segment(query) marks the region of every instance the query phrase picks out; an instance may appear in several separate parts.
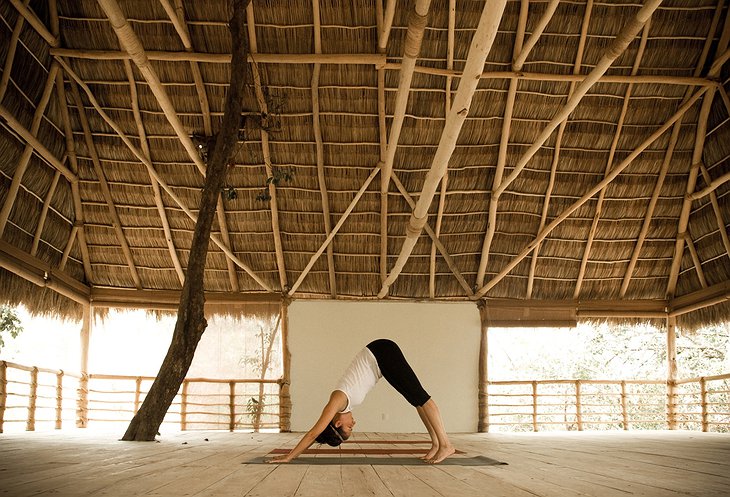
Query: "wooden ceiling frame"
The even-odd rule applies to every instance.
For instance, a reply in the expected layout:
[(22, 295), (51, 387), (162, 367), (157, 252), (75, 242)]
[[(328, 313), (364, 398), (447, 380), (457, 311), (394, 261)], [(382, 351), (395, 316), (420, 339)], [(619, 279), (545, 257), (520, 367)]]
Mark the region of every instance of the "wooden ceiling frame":
[[(332, 232), (331, 217), (324, 165), (324, 149), (320, 121), (319, 82), (321, 63), (314, 63), (311, 84), (311, 91), (313, 122), (313, 131), (315, 143), (318, 182), (322, 206), (324, 229), (327, 238)], [(333, 244), (328, 244), (326, 249), (330, 294), (332, 298), (337, 298), (336, 270), (335, 265)], [(314, 50), (316, 54), (321, 54), (321, 25), (319, 0), (312, 0), (314, 28), (313, 32), (314, 40)]]
[(662, 135), (696, 103), (710, 88), (700, 87), (690, 99), (682, 105), (661, 127), (656, 130), (643, 142), (603, 180), (593, 187), (579, 199), (567, 208), (548, 225), (515, 257), (493, 278), (475, 293), (474, 299), (481, 298), (498, 283), (528, 255), (532, 252), (537, 245), (558, 225), (566, 219), (577, 209), (617, 177), (640, 154)]
[[(179, 118), (170, 98), (162, 84), (155, 70), (150, 64), (143, 44), (130, 25), (116, 0), (97, 0), (100, 6), (107, 16), (114, 31), (119, 39), (120, 45), (129, 55), (147, 82), (156, 100), (162, 109), (168, 121), (174, 130), (184, 148), (199, 170), (201, 175), (205, 176), (205, 166), (195, 146)], [(226, 246), (233, 252), (222, 199), (219, 193), (216, 210), (221, 239)], [(230, 258), (226, 258), (230, 284), (233, 291), (239, 291), (238, 276), (234, 265)]]
[[(380, 255), (381, 284), (385, 281), (388, 263), (388, 195), (395, 156), (406, 112), (414, 72), (420, 51), (428, 17), (431, 0), (416, 0), (413, 9), (409, 14), (407, 30), (399, 73), (398, 86), (394, 107), (394, 112), (387, 140), (381, 173), (380, 196), (381, 194)], [(383, 22), (384, 28), (379, 37), (378, 49), (380, 53), (385, 53), (389, 31), (384, 29), (386, 25), (392, 25), (392, 13), (395, 9), (389, 5), (387, 11), (391, 13), (390, 19)], [(384, 99), (378, 105), (385, 111), (384, 91), (378, 95)], [(379, 78), (384, 85), (384, 78)], [(380, 138), (382, 143), (384, 131)], [(384, 123), (380, 130), (385, 129)]]
[[(279, 214), (276, 183), (272, 181), (267, 181), (267, 186), (272, 219), (272, 228), (279, 280), (281, 291), (285, 292), (288, 287), (288, 283), (282, 245), (279, 221)], [(251, 67), (256, 99), (259, 110), (262, 115), (268, 115), (269, 111), (262, 87), (259, 66), (254, 62)], [(249, 2), (246, 9), (249, 46), (249, 52), (252, 58), (256, 59), (257, 49), (257, 41), (255, 29), (255, 19), (253, 7), (253, 2)], [(268, 131), (260, 126), (262, 151), (267, 179), (274, 177), (271, 163)]]
[[(569, 119), (566, 119), (560, 123), (556, 136), (548, 184), (546, 188), (546, 192), (541, 211), (541, 217), (539, 226), (537, 232), (541, 232), (546, 225), (550, 203), (557, 173), (557, 169), (560, 159), (563, 136)], [(573, 75), (580, 75), (583, 62), (583, 58), (588, 31), (588, 27), (591, 19), (593, 6), (593, 0), (588, 0), (582, 21), (580, 37), (573, 69)], [(542, 244), (538, 243), (532, 253), (530, 264), (526, 294), (526, 298), (532, 298), (534, 287), (534, 282), (540, 248)], [(571, 80), (568, 92), (567, 97), (569, 100), (575, 90), (577, 82)]]
[[(176, 273), (181, 286), (184, 284), (185, 277), (185, 273), (180, 262), (174, 242), (172, 238), (172, 234), (166, 212), (159, 184), (148, 170), (153, 192), (155, 203), (162, 225), (168, 251)], [(152, 162), (152, 157), (139, 107), (138, 95), (136, 83), (130, 61), (124, 61), (124, 67), (129, 82), (130, 92), (130, 98), (135, 122), (137, 127), (140, 145), (142, 152), (149, 161)]]
[[(448, 168), (441, 180), (435, 226), (432, 238), (431, 249), (429, 264), (429, 296), (432, 300), (436, 298), (436, 256), (437, 248), (444, 254), (440, 247), (437, 247), (441, 231), (445, 206), (448, 183)], [(447, 49), (447, 69), (452, 70), (454, 61), (456, 0), (449, 0), (448, 14)], [(444, 106), (444, 116), (447, 116), (451, 108), (452, 76), (447, 76), (445, 81)], [(444, 256), (449, 268), (453, 264), (452, 272), (456, 275), (458, 270), (453, 260), (448, 259)], [(467, 294), (468, 296), (473, 290), (467, 285)], [(430, 230), (428, 235), (431, 236)]]
[(507, 0), (488, 0), (485, 4), (479, 23), (471, 42), (461, 81), (451, 110), (448, 115), (430, 168), (427, 174), (421, 191), (406, 228), (406, 236), (395, 264), (377, 295), (380, 300), (387, 295), (389, 287), (395, 282), (410, 256), (421, 233), (428, 219), (428, 209), (435, 195), (436, 189), (448, 166), (449, 159), (453, 153), (462, 126), (468, 113), (472, 98), (477, 86), (488, 54), (495, 39)]
[(8, 46), (8, 50), (3, 68), (2, 76), (0, 74), (0, 102), (2, 101), (9, 84), (11, 71), (15, 56), (20, 35), (25, 19), (21, 14), (16, 18), (16, 22), (11, 35)]
[[(490, 225), (496, 220), (496, 208), (491, 208), (494, 198), (498, 199), (501, 195), (517, 177), (554, 131), (575, 109), (593, 85), (595, 85), (616, 59), (625, 51), (641, 29), (661, 3), (662, 0), (647, 0), (641, 8), (621, 30), (604, 52), (592, 71), (579, 83), (565, 105), (560, 109), (539, 135), (535, 141), (520, 158), (511, 172), (497, 187), (493, 188), (490, 200)], [(478, 285), (479, 289), (476, 295), (482, 296), (495, 285), (491, 282), (485, 285)], [(485, 243), (482, 252), (482, 261), (488, 257), (490, 244)], [(536, 247), (539, 235), (528, 245), (532, 247), (530, 252)], [(511, 262), (508, 266), (514, 267)], [(517, 257), (521, 260), (525, 257)]]
[(91, 159), (94, 171), (97, 177), (102, 195), (105, 200), (112, 227), (119, 242), (133, 281), (136, 288), (141, 290), (142, 286), (141, 279), (137, 271), (136, 265), (123, 229), (121, 221), (100, 161), (98, 155), (84, 107), (83, 101), (77, 85), (72, 81), (71, 86), (72, 98), (75, 103), (78, 110), (79, 118), (87, 148)]
[[(661, 167), (644, 218), (640, 232), (636, 242), (628, 265), (623, 278), (619, 295), (622, 299), (626, 294), (641, 251), (652, 221), (655, 209), (678, 141), (682, 122), (681, 118), (674, 124)], [(723, 0), (719, 0), (710, 30), (713, 35), (708, 38), (694, 72), (695, 78), (700, 75), (704, 67), (719, 20), (723, 5)], [(684, 103), (692, 94), (692, 87), (688, 87), (683, 98)]]
[[(150, 173), (171, 198), (193, 222), (197, 222), (197, 216), (192, 212), (159, 174), (154, 167), (154, 166), (124, 133), (120, 126), (104, 111), (89, 88), (83, 81), (61, 57), (57, 59), (66, 72), (85, 92), (90, 102), (102, 119), (111, 127), (124, 144), (141, 163), (146, 166)], [(246, 272), (265, 290), (269, 292), (274, 292), (247, 264), (242, 261), (215, 235), (211, 234), (210, 238), (224, 253), (228, 257), (237, 265)]]
[[(599, 192), (595, 208), (593, 219), (581, 260), (579, 271), (574, 290), (573, 298), (576, 299), (580, 297), (583, 282), (587, 266), (590, 259), (591, 252), (602, 214), (604, 201), (605, 201), (606, 189), (604, 188)], [(610, 173), (621, 136), (633, 89), (633, 84), (629, 84), (624, 94), (621, 110), (611, 144), (604, 174), (604, 178)], [(640, 40), (637, 52), (631, 72), (631, 76), (637, 74), (645, 51), (648, 38), (648, 33), (651, 26), (651, 17), (644, 26)]]

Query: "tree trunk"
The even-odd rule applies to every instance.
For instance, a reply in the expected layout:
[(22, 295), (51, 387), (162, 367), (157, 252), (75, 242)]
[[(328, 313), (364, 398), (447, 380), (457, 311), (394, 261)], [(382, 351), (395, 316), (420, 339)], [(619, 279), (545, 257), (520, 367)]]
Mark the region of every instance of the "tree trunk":
[(186, 277), (182, 290), (177, 319), (170, 347), (155, 380), (139, 410), (130, 423), (122, 439), (128, 441), (153, 441), (161, 424), (189, 369), (198, 343), (207, 325), (204, 314), (204, 284), (203, 279), (211, 229), (218, 199), (225, 180), (228, 163), (234, 152), (238, 137), (247, 70), (247, 46), (245, 34), (245, 11), (249, 0), (233, 0), (233, 16), (230, 22), (232, 43), (231, 83), (227, 94), (222, 125), (209, 158), (199, 211), (192, 242)]

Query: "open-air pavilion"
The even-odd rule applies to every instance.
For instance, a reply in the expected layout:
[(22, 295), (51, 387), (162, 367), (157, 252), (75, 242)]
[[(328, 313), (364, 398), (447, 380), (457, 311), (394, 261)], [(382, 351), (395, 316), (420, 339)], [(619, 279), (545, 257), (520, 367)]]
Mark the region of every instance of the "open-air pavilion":
[[(0, 303), (21, 304), (34, 313), (79, 320), (82, 356), (77, 372), (0, 361), (0, 494), (119, 495), (729, 495), (729, 374), (680, 378), (677, 367), (676, 336), (730, 321), (730, 3), (726, 0), (488, 0), (250, 1), (244, 13), (248, 72), (235, 150), (217, 200), (203, 280), (207, 315), (278, 316), (283, 364), (282, 378), (186, 378), (169, 414), (178, 433), (156, 444), (118, 443), (119, 434), (92, 430), (102, 408), (91, 397), (111, 381), (128, 381), (127, 420), (137, 410), (151, 381), (131, 369), (115, 379), (88, 369), (88, 347), (96, 316), (116, 308), (176, 313), (188, 270), (210, 153), (222, 125), (232, 68), (231, 3), (227, 0), (0, 0)], [(664, 329), (667, 363), (663, 379), (526, 381), (513, 403), (527, 409), (515, 414), (532, 434), (490, 433), (504, 414), (487, 363), (490, 327), (570, 327), (585, 321), (652, 324)], [(439, 467), (413, 466), (402, 458), (417, 454), (425, 437), (412, 410), (383, 389), (375, 390), (362, 410), (358, 434), (336, 455), (320, 452), (302, 464), (278, 467), (254, 462), (296, 442), (297, 433), (308, 430), (336, 376), (365, 343), (382, 335), (397, 340), (424, 376), (461, 453)], [(238, 416), (245, 407), (245, 384), (266, 393), (277, 433), (243, 432)], [(211, 432), (193, 431), (195, 383), (210, 383), (226, 391)], [(636, 431), (648, 414), (639, 408), (641, 397), (652, 397), (664, 431)], [(1, 433), (13, 403), (22, 402), (27, 433)], [(570, 414), (557, 420), (547, 407), (557, 388), (570, 401)], [(50, 421), (59, 431), (33, 433), (40, 407), (53, 410)], [(10, 388), (22, 376), (29, 389), (20, 398)], [(539, 433), (557, 423), (574, 433)]]

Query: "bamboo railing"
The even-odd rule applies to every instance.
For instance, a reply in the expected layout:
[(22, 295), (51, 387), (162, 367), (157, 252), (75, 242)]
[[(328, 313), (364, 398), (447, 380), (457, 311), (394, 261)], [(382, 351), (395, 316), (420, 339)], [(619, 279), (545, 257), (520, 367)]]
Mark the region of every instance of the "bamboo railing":
[[(69, 374), (62, 371), (26, 366), (0, 360), (0, 434), (4, 429), (4, 424), (25, 423), (25, 430), (34, 431), (40, 422), (48, 428), (60, 429), (75, 419), (77, 428), (101, 424), (128, 423), (141, 405), (155, 377), (93, 374), (87, 375)], [(162, 425), (182, 430), (209, 429), (225, 429), (232, 431), (239, 429), (281, 429), (282, 412), (280, 399), (281, 381), (273, 379), (230, 379), (186, 378), (165, 417)], [(259, 385), (263, 385), (263, 398), (259, 397)], [(55, 416), (50, 415), (51, 410), (55, 410)]]
[[(730, 432), (730, 374), (676, 380), (672, 385), (660, 380), (534, 380), (489, 382), (487, 396), (488, 404), (487, 429), (521, 431), (623, 429), (662, 429), (669, 428), (721, 432)], [(0, 361), (0, 434), (10, 424), (24, 425), (28, 431), (45, 428), (61, 429), (74, 422), (79, 427), (109, 423), (127, 423), (140, 407), (154, 377), (91, 374), (82, 376), (61, 371)], [(220, 430), (255, 429), (281, 429), (289, 423), (289, 410), (281, 394), (286, 385), (282, 380), (186, 378), (162, 425), (181, 430), (209, 429)], [(259, 401), (259, 385), (264, 387), (263, 398)]]
[(488, 388), (489, 427), (514, 431), (535, 431), (560, 429), (581, 431), (587, 429), (692, 429), (704, 431), (730, 431), (730, 374), (678, 380), (671, 385), (661, 380), (583, 380), (491, 381)]

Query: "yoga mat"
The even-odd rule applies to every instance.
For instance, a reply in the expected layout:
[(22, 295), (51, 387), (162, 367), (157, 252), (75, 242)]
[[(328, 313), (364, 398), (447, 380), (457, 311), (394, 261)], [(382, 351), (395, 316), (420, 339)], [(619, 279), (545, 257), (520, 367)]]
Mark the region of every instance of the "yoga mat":
[[(379, 455), (402, 454), (426, 454), (428, 450), (415, 448), (411, 449), (399, 449), (395, 448), (379, 449), (369, 449), (361, 448), (357, 449), (337, 448), (312, 448), (304, 450), (303, 454), (353, 455), (357, 454), (366, 455)], [(288, 454), (291, 449), (274, 449), (268, 454)], [(457, 449), (455, 454), (464, 454), (464, 452)]]
[[(381, 465), (423, 466), (428, 464), (423, 461), (414, 457), (380, 457), (376, 458), (360, 457), (308, 457), (299, 457), (287, 464), (310, 465), (370, 465), (372, 466)], [(439, 463), (439, 465), (462, 466), (481, 466), (504, 465), (508, 464), (483, 456), (475, 456), (473, 457), (450, 457)], [(269, 464), (265, 461), (270, 460), (270, 456), (262, 456), (242, 464)]]

